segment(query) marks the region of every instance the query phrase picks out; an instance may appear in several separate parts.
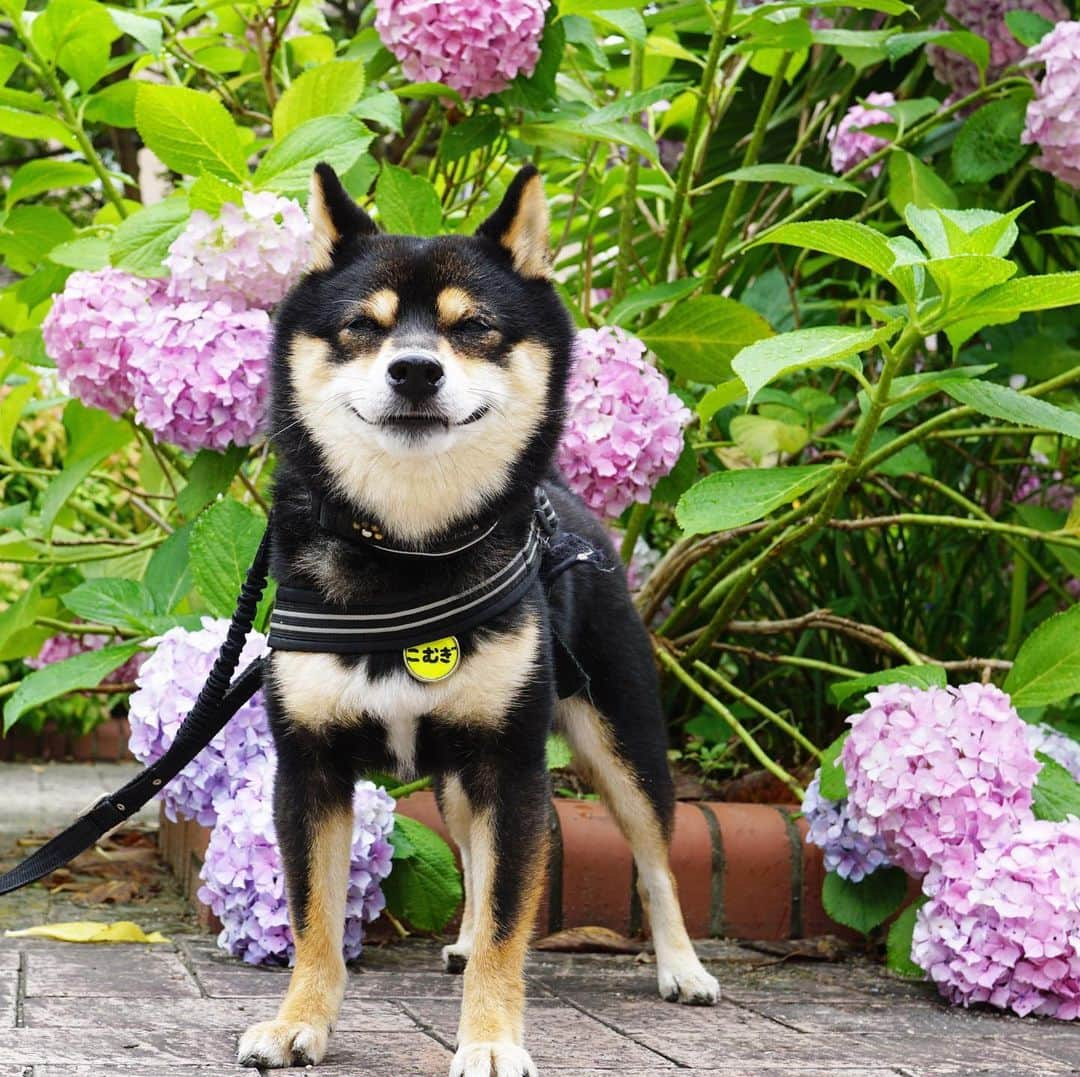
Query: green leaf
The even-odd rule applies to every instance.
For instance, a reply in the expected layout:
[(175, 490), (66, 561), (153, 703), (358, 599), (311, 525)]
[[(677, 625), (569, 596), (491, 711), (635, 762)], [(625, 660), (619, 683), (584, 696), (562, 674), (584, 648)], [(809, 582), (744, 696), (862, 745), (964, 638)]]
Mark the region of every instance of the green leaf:
[(119, 30), (136, 41), (151, 54), (156, 56), (161, 51), (163, 36), (161, 22), (121, 8), (111, 7), (106, 10)]
[(401, 133), (403, 128), (401, 102), (397, 95), (389, 91), (381, 91), (362, 98), (351, 110), (351, 114), (359, 118), (368, 120), (395, 133)]
[(1056, 406), (1044, 400), (1020, 393), (1006, 386), (983, 380), (949, 380), (941, 383), (942, 390), (954, 399), (973, 408), (983, 415), (1004, 421), (1032, 427), (1048, 429), (1072, 438), (1080, 438), (1080, 414)]
[(731, 436), (737, 447), (742, 449), (757, 465), (778, 463), (783, 455), (793, 455), (801, 450), (808, 442), (809, 436), (805, 426), (792, 424), (757, 414), (743, 414), (732, 419), (730, 425)]
[(139, 643), (130, 643), (83, 653), (45, 667), (26, 676), (4, 706), (3, 729), (5, 734), (25, 712), (68, 692), (95, 687), (110, 673), (121, 666), (140, 649)]
[(1039, 43), (1042, 39), (1054, 26), (1054, 22), (1033, 11), (1020, 9), (1007, 11), (1004, 16), (1007, 27), (1019, 43), (1029, 48)]
[(422, 824), (401, 813), (395, 813), (394, 828), (389, 840), (395, 849), (391, 873), (381, 884), (389, 911), (420, 932), (435, 932), (442, 930), (453, 916), (462, 898), (461, 880), (450, 848), (437, 834)]
[(869, 689), (886, 684), (904, 684), (919, 688), (944, 687), (948, 684), (945, 670), (938, 666), (928, 665), (901, 665), (860, 677), (836, 682), (830, 685), (828, 691), (832, 702), (839, 705), (858, 695), (860, 706), (862, 697)]
[(640, 337), (665, 365), (684, 378), (708, 384), (715, 384), (730, 377), (731, 361), (744, 346), (772, 335), (772, 330), (761, 315), (735, 300), (720, 296), (702, 296), (676, 305), (664, 316), (641, 331)]
[(189, 203), (184, 195), (175, 195), (162, 201), (143, 208), (122, 221), (113, 232), (109, 242), (110, 259), (114, 267), (137, 275), (150, 277), (161, 275), (165, 272), (163, 261), (171, 244), (183, 231), (190, 214)]
[(220, 494), (226, 491), (247, 457), (247, 447), (231, 445), (224, 453), (206, 449), (200, 451), (189, 469), (187, 483), (179, 492), (176, 501), (178, 507), (185, 517), (192, 518)]
[(970, 32), (964, 31), (941, 29), (897, 34), (890, 37), (885, 43), (887, 57), (893, 62), (928, 44), (933, 44), (941, 48), (961, 54), (974, 62), (980, 71), (984, 73), (988, 65), (990, 57), (990, 48), (986, 39)]
[(900, 323), (892, 322), (884, 326), (860, 328), (837, 326), (821, 326), (797, 330), (754, 343), (741, 350), (732, 363), (732, 368), (746, 386), (750, 404), (764, 386), (780, 377), (797, 371), (825, 366), (861, 370), (861, 363), (853, 358), (886, 341), (897, 332)]
[(347, 172), (367, 149), (374, 136), (363, 123), (350, 116), (322, 116), (308, 121), (291, 131), (285, 138), (271, 146), (260, 162), (253, 176), (254, 185), (285, 194), (299, 194), (308, 190), (313, 169), (318, 162), (326, 161), (340, 174)]
[(934, 171), (913, 155), (896, 149), (888, 157), (889, 200), (895, 211), (903, 217), (907, 205), (914, 205), (919, 208), (957, 208), (957, 197), (951, 187)]
[(114, 419), (103, 411), (87, 407), (77, 400), (72, 400), (65, 407), (63, 421), (67, 432), (68, 446), (62, 471), (50, 481), (42, 499), (40, 518), (43, 535), (50, 535), (57, 514), (75, 490), (101, 462), (128, 443), (134, 435), (132, 428), (126, 423)]
[(360, 60), (335, 60), (303, 72), (280, 97), (273, 111), (273, 136), (279, 140), (308, 120), (321, 116), (345, 113), (358, 101), (365, 87), (365, 67)]
[(199, 209), (213, 216), (217, 216), (223, 205), (230, 203), (240, 206), (243, 201), (243, 188), (208, 173), (203, 173), (192, 183), (187, 192), (188, 204), (191, 210)]
[(138, 82), (132, 78), (104, 87), (87, 99), (83, 112), (84, 118), (89, 122), (130, 129), (135, 127), (135, 104)]
[(676, 510), (677, 521), (687, 535), (725, 530), (754, 522), (781, 506), (790, 503), (818, 485), (834, 470), (828, 465), (803, 466), (716, 472), (699, 481), (680, 498)]
[(214, 616), (232, 617), (241, 587), (266, 527), (266, 520), (234, 499), (225, 499), (209, 507), (193, 524), (190, 543), (191, 573), (196, 588)]
[(646, 25), (642, 16), (638, 11), (631, 8), (623, 8), (596, 12), (590, 17), (595, 21), (619, 33), (629, 41), (640, 44), (645, 42), (647, 32)]
[(46, 58), (52, 60), (66, 73), (71, 76), (84, 92), (94, 85), (105, 73), (108, 66), (111, 42), (120, 36), (120, 31), (104, 6), (91, 0), (49, 0), (38, 17), (33, 20), (31, 34), (36, 45)]
[(468, 117), (447, 129), (441, 140), (440, 150), (442, 158), (449, 163), (495, 142), (502, 132), (502, 123), (494, 113), (484, 113)]
[(68, 609), (87, 622), (136, 629), (144, 628), (155, 612), (153, 597), (143, 584), (130, 579), (110, 578), (89, 579), (62, 596), (62, 601)]
[(32, 580), (19, 597), (0, 613), (0, 653), (5, 653), (9, 644), (19, 633), (32, 626), (37, 616), (41, 599), (40, 578)]
[(986, 104), (967, 119), (954, 140), (951, 153), (953, 173), (960, 183), (984, 184), (1014, 168), (1026, 154), (1027, 149), (1020, 140), (1024, 127), (1027, 101), (1019, 95), (1011, 95), (1003, 99)]
[(221, 102), (210, 94), (179, 86), (139, 82), (136, 99), (136, 127), (143, 140), (168, 168), (185, 175), (197, 176), (204, 171), (231, 180), (247, 179), (246, 153), (239, 129)]
[(649, 286), (631, 292), (611, 309), (606, 320), (611, 324), (626, 326), (631, 324), (639, 314), (665, 303), (673, 302), (697, 290), (701, 281), (695, 277), (683, 279)]
[(763, 164), (740, 168), (723, 174), (719, 179), (727, 181), (739, 181), (753, 183), (778, 183), (805, 187), (809, 189), (823, 189), (838, 192), (853, 192), (865, 197), (865, 192), (858, 186), (832, 175), (819, 172), (804, 166), (783, 164)]
[(1034, 786), (1032, 810), (1037, 819), (1054, 822), (1064, 822), (1071, 816), (1080, 817), (1080, 785), (1066, 768), (1042, 752), (1037, 752), (1036, 757), (1042, 764)]
[(929, 899), (921, 895), (899, 915), (889, 929), (886, 942), (886, 964), (890, 971), (902, 977), (917, 980), (925, 979), (925, 971), (912, 960), (913, 933), (919, 908)]
[(1080, 605), (1075, 605), (1067, 611), (1048, 618), (1034, 630), (1021, 647), (1003, 686), (1016, 707), (1035, 707), (1061, 702), (1080, 691)]
[(848, 795), (846, 776), (841, 759), (843, 746), (851, 730), (845, 730), (823, 751), (820, 763), (820, 792), (823, 797), (832, 801), (844, 800)]
[(0, 447), (6, 455), (10, 455), (15, 431), (29, 402), (34, 398), (38, 383), (36, 376), (31, 376), (22, 384), (7, 387), (6, 392), (0, 403)]
[(1011, 280), (981, 294), (951, 313), (950, 321), (946, 323), (946, 331), (953, 346), (956, 350), (975, 332), (988, 325), (1008, 324), (1024, 312), (1071, 306), (1080, 303), (1080, 272), (1063, 272), (1054, 274), (1030, 276)]
[(696, 409), (702, 428), (706, 427), (716, 412), (746, 397), (745, 387), (740, 378), (733, 378), (711, 389), (701, 398)]
[(932, 258), (943, 258), (956, 255), (975, 254), (1005, 257), (1019, 236), (1015, 221), (1025, 207), (1020, 207), (1007, 214), (984, 210), (921, 209), (915, 206), (908, 206), (904, 215), (909, 226)]
[(425, 177), (391, 164), (385, 164), (376, 183), (375, 202), (383, 228), (388, 232), (407, 235), (428, 236), (438, 234), (442, 225), (442, 208), (438, 195), (430, 181)]
[(685, 87), (683, 83), (665, 82), (639, 92), (622, 94), (612, 103), (586, 113), (580, 121), (585, 126), (608, 123), (635, 116), (663, 99), (673, 97)]
[(95, 271), (109, 266), (109, 245), (106, 239), (98, 237), (85, 237), (58, 245), (49, 252), (49, 260), (57, 264), (68, 268)]
[(6, 194), (6, 205), (9, 209), (18, 202), (44, 192), (79, 186), (86, 186), (96, 180), (96, 174), (90, 166), (78, 162), (41, 159), (30, 161), (18, 168), (12, 176)]
[(53, 206), (36, 205), (19, 205), (7, 213), (0, 226), (0, 256), (5, 258), (10, 268), (19, 273), (28, 274), (47, 257), (53, 248), (74, 238), (75, 227), (64, 214)]
[(75, 149), (77, 145), (76, 137), (62, 122), (55, 118), (5, 106), (0, 106), (0, 133), (23, 140), (44, 141), (56, 140), (70, 149)]
[(546, 744), (546, 761), (548, 770), (564, 769), (570, 766), (573, 758), (569, 744), (561, 734), (549, 734)]
[(908, 893), (908, 877), (901, 868), (881, 867), (857, 883), (841, 878), (835, 871), (826, 874), (822, 892), (822, 901), (825, 912), (835, 922), (863, 933), (868, 934), (901, 908)]
[(947, 296), (951, 306), (961, 303), (972, 297), (1008, 280), (1015, 275), (1017, 266), (1012, 261), (988, 255), (963, 254), (942, 258), (930, 259), (923, 263), (925, 270), (930, 274), (942, 295)]
[(192, 528), (190, 524), (173, 531), (154, 551), (146, 568), (144, 582), (152, 598), (154, 609), (157, 614), (167, 614), (172, 612), (180, 601), (187, 596), (193, 586), (190, 568), (190, 541)]

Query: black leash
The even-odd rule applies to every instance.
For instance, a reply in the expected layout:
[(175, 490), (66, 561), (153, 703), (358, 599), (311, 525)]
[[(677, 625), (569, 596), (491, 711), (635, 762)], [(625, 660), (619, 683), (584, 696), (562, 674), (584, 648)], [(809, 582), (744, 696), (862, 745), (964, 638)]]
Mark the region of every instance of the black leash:
[(205, 684), (166, 753), (114, 793), (104, 796), (76, 821), (0, 878), (0, 896), (42, 879), (99, 841), (105, 834), (134, 815), (207, 746), (212, 739), (261, 686), (266, 658), (259, 658), (246, 667), (234, 682), (233, 677), (267, 582), (269, 563), (270, 530), (268, 526), (245, 580), (225, 640)]

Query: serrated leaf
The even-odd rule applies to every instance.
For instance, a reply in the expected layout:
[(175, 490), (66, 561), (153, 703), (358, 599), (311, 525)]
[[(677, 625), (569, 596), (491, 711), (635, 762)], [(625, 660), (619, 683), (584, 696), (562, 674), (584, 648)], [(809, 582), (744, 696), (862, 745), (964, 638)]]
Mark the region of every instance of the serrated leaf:
[(196, 588), (214, 616), (231, 618), (244, 579), (253, 559), (266, 526), (266, 520), (237, 501), (226, 498), (207, 509), (194, 523), (190, 543), (192, 577)]
[(106, 8), (93, 0), (50, 0), (32, 24), (31, 34), (39, 50), (74, 80), (85, 93), (104, 75), (108, 65), (111, 42), (120, 36), (120, 30), (110, 17)]
[(1054, 22), (1034, 11), (1020, 9), (1007, 11), (1004, 17), (1005, 22), (1009, 30), (1019, 43), (1029, 48), (1039, 43), (1042, 39), (1055, 26)]
[(214, 217), (220, 212), (222, 206), (228, 203), (243, 205), (243, 189), (234, 184), (208, 173), (203, 173), (191, 185), (187, 191), (188, 204), (192, 210), (200, 209)]
[(611, 324), (626, 326), (632, 324), (638, 315), (657, 306), (678, 300), (697, 290), (700, 286), (700, 280), (694, 277), (647, 286), (631, 292), (611, 309), (605, 320)]
[(733, 378), (709, 390), (700, 400), (696, 408), (703, 430), (712, 419), (716, 412), (746, 397), (745, 387), (740, 378)]
[(317, 117), (348, 112), (361, 96), (365, 85), (365, 68), (362, 62), (355, 60), (334, 60), (303, 72), (295, 79), (278, 100), (273, 113), (273, 136), (280, 140), (303, 123)]
[(255, 185), (285, 194), (300, 194), (308, 190), (313, 169), (319, 161), (326, 161), (340, 174), (347, 172), (368, 148), (374, 136), (363, 123), (351, 116), (322, 116), (308, 121), (291, 131), (285, 138), (271, 146), (261, 160), (252, 178)]
[(383, 881), (382, 886), (388, 910), (418, 931), (435, 932), (442, 930), (453, 916), (462, 898), (462, 886), (451, 849), (439, 836), (422, 824), (399, 812), (394, 816), (394, 828), (389, 840), (395, 851), (390, 875)]
[(985, 72), (990, 58), (990, 46), (986, 39), (970, 32), (946, 29), (894, 34), (885, 43), (886, 54), (893, 63), (899, 59), (929, 44), (965, 56), (973, 62), (981, 72)]
[(438, 234), (442, 225), (442, 208), (438, 195), (433, 186), (426, 178), (394, 165), (385, 164), (376, 183), (375, 200), (382, 226), (389, 232), (407, 235), (428, 236)]
[(842, 763), (842, 754), (843, 746), (851, 730), (845, 730), (823, 751), (820, 763), (820, 779), (819, 786), (822, 797), (835, 802), (846, 799), (848, 792), (845, 773)]
[(958, 204), (955, 192), (937, 173), (912, 154), (899, 150), (895, 150), (888, 156), (889, 200), (895, 211), (903, 217), (907, 205), (914, 205), (919, 208), (955, 208)]
[(1017, 266), (1011, 260), (978, 254), (962, 254), (948, 257), (930, 259), (923, 263), (925, 270), (930, 274), (942, 295), (948, 297), (950, 304), (958, 304), (995, 286), (1008, 280), (1015, 275)]
[(1072, 438), (1080, 438), (1080, 414), (1056, 406), (1042, 399), (1020, 393), (1006, 386), (983, 380), (950, 380), (941, 382), (941, 389), (954, 399), (989, 417), (1030, 427), (1048, 429)]
[(163, 261), (171, 244), (182, 233), (190, 214), (190, 208), (185, 195), (175, 195), (162, 201), (141, 209), (122, 221), (113, 232), (109, 241), (110, 261), (114, 267), (137, 275), (150, 277), (162, 275), (165, 271)]
[(731, 436), (736, 445), (758, 464), (767, 463), (777, 463), (783, 455), (793, 455), (801, 450), (808, 442), (809, 436), (805, 426), (788, 423), (758, 414), (745, 414), (734, 417), (730, 424)]
[(1016, 707), (1032, 707), (1058, 703), (1080, 692), (1080, 605), (1075, 605), (1065, 612), (1050, 617), (1037, 627), (1022, 645), (1003, 686)]
[(804, 166), (785, 164), (764, 164), (740, 168), (723, 174), (720, 180), (756, 183), (778, 183), (815, 189), (823, 189), (838, 192), (853, 192), (865, 197), (865, 193), (861, 188), (834, 175), (819, 172)]
[(161, 545), (156, 548), (147, 565), (144, 582), (151, 596), (156, 613), (160, 615), (170, 614), (181, 600), (187, 596), (193, 586), (190, 565), (190, 551), (191, 525), (187, 524), (170, 534)]
[(180, 490), (176, 500), (177, 506), (185, 517), (192, 518), (220, 494), (226, 491), (247, 457), (247, 447), (232, 445), (223, 453), (205, 449), (198, 453), (188, 472), (186, 485)]
[(401, 104), (398, 96), (388, 90), (364, 96), (352, 109), (351, 114), (359, 118), (369, 120), (395, 133), (401, 133), (403, 129)]
[(899, 915), (889, 929), (886, 942), (886, 963), (889, 970), (905, 978), (920, 980), (925, 979), (925, 971), (913, 961), (912, 954), (913, 933), (919, 909), (928, 899), (921, 895)]
[(1012, 95), (1001, 100), (988, 103), (971, 115), (957, 134), (951, 150), (952, 167), (957, 180), (962, 183), (984, 184), (1014, 168), (1028, 151), (1020, 141), (1024, 126), (1027, 102), (1018, 95)]
[(484, 113), (468, 117), (447, 129), (442, 138), (440, 148), (442, 158), (448, 162), (454, 161), (472, 152), (494, 143), (502, 131), (502, 125), (498, 117), (492, 113)]
[(61, 122), (51, 117), (6, 106), (0, 106), (0, 133), (23, 140), (46, 141), (55, 140), (74, 150), (77, 146), (76, 136)]
[(548, 770), (564, 769), (570, 766), (573, 758), (571, 749), (565, 738), (559, 734), (549, 734), (546, 744), (546, 761)]
[(835, 872), (827, 872), (822, 892), (823, 907), (828, 916), (839, 924), (867, 934), (880, 925), (901, 908), (908, 892), (908, 877), (901, 869), (881, 867), (857, 883), (842, 878)]
[(828, 465), (804, 466), (717, 472), (707, 476), (692, 487), (680, 498), (676, 510), (677, 521), (687, 535), (725, 530), (754, 522), (779, 507), (790, 503), (822, 482), (834, 470)]
[(1080, 818), (1080, 785), (1066, 768), (1044, 753), (1038, 751), (1035, 756), (1043, 766), (1037, 776), (1033, 792), (1032, 812), (1037, 819), (1053, 822), (1062, 822), (1071, 817)]
[(88, 185), (96, 180), (96, 174), (90, 166), (79, 162), (39, 159), (28, 162), (17, 169), (11, 177), (6, 194), (6, 205), (9, 209), (18, 202), (48, 191)]
[(94, 271), (104, 268), (109, 265), (109, 245), (106, 239), (98, 237), (85, 237), (55, 246), (49, 253), (49, 260), (59, 265), (74, 269)]
[(83, 620), (91, 623), (137, 629), (143, 628), (155, 611), (152, 595), (144, 585), (134, 580), (107, 577), (85, 581), (61, 597), (66, 607)]
[(160, 21), (140, 15), (122, 8), (110, 7), (108, 13), (119, 30), (139, 43), (151, 54), (156, 56), (161, 50), (163, 38), (162, 26)]
[(969, 301), (951, 314), (946, 326), (946, 331), (954, 348), (958, 348), (975, 332), (988, 325), (1008, 324), (1024, 312), (1052, 309), (1080, 304), (1080, 272), (1063, 272), (1054, 274), (1030, 276), (1011, 280), (995, 287)]
[(854, 696), (863, 696), (868, 689), (887, 684), (904, 684), (919, 688), (942, 687), (947, 686), (947, 674), (940, 666), (926, 665), (902, 665), (856, 678), (835, 682), (828, 687), (829, 695), (833, 703), (839, 705), (844, 703)]

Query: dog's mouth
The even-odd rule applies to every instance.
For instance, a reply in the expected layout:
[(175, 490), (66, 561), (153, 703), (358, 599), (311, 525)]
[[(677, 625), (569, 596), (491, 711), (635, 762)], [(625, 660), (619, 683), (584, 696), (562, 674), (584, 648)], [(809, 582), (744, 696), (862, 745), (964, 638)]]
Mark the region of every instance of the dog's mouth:
[(488, 413), (490, 406), (486, 403), (481, 405), (463, 420), (452, 423), (448, 417), (441, 413), (419, 412), (395, 412), (382, 415), (376, 420), (368, 419), (356, 408), (350, 404), (349, 409), (364, 423), (413, 435), (419, 435), (441, 430), (447, 430), (452, 426), (459, 427), (469, 425), (478, 421)]

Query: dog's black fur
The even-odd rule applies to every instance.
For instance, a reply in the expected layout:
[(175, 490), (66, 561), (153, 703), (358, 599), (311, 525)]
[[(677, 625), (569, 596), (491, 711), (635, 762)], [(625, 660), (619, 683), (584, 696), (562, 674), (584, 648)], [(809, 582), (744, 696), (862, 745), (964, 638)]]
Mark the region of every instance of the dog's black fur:
[[(547, 589), (538, 581), (521, 602), (482, 627), (459, 634), (463, 668), (536, 622), (536, 642), (529, 669), (495, 721), (469, 722), (466, 715), (419, 714), (412, 754), (406, 761), (390, 715), (351, 714), (303, 721), (288, 700), (288, 672), (276, 654), (266, 694), (279, 758), (274, 817), (287, 871), (290, 911), (298, 943), (298, 968), (279, 1021), (252, 1029), (240, 1047), (242, 1063), (281, 1065), (319, 1061), (337, 1004), (316, 997), (314, 962), (329, 960), (335, 928), (320, 922), (334, 902), (324, 891), (335, 869), (319, 863), (327, 821), (349, 812), (354, 781), (369, 769), (433, 775), (447, 821), (465, 817), (468, 841), (490, 841), (491, 877), (472, 886), (477, 936), (461, 948), (485, 952), (484, 966), (505, 966), (492, 982), (489, 972), (467, 969), (460, 1047), (451, 1073), (471, 1077), (510, 1060), (521, 1074), (535, 1072), (520, 1044), (520, 962), (543, 876), (550, 793), (545, 764), (545, 739), (556, 725), (566, 729), (587, 770), (598, 777), (643, 866), (641, 843), (666, 849), (673, 812), (673, 793), (649, 639), (629, 599), (625, 578), (605, 530), (553, 470), (552, 457), (560, 436), (573, 333), (571, 321), (541, 263), (545, 255), (521, 247), (537, 241), (520, 219), (536, 209), (539, 180), (531, 167), (518, 174), (500, 207), (475, 236), (409, 237), (381, 235), (325, 165), (318, 168), (312, 214), (324, 244), (313, 268), (278, 309), (273, 359), (272, 423), (279, 462), (275, 479), (272, 573), (279, 583), (322, 591), (337, 602), (386, 601), (396, 594), (458, 591), (491, 574), (522, 546), (532, 518), (535, 486), (543, 482), (565, 530), (580, 533), (608, 555), (610, 572), (590, 568), (564, 573)], [(544, 358), (547, 386), (537, 401), (495, 400), (495, 408), (540, 407), (542, 414), (521, 414), (533, 431), (512, 461), (499, 461), (506, 473), (488, 498), (459, 515), (449, 506), (442, 530), (458, 531), (481, 518), (498, 517), (497, 526), (480, 544), (450, 558), (412, 559), (379, 552), (323, 531), (312, 517), (310, 494), (346, 502), (359, 519), (376, 519), (392, 537), (396, 520), (357, 500), (328, 460), (313, 411), (305, 415), (295, 358), (297, 342), (323, 356), (325, 372), (385, 348), (388, 337), (414, 348), (450, 349), (469, 371), (521, 362), (521, 349)], [(577, 719), (557, 711), (553, 638), (561, 639), (587, 683)], [(342, 678), (362, 666), (372, 691), (404, 670), (400, 652), (335, 657)], [(463, 292), (480, 304), (484, 318), (444, 325), (435, 311), (446, 288)], [(392, 328), (355, 313), (355, 302), (386, 290), (398, 298)], [(708, 983), (691, 982), (696, 974), (661, 990), (698, 1003), (716, 1000)], [(428, 487), (403, 492), (406, 499), (440, 497), (440, 471), (433, 459)], [(512, 995), (505, 1015), (492, 1003), (493, 991)], [(461, 967), (469, 953), (449, 953), (447, 965)], [(328, 937), (324, 946), (303, 945), (308, 934)], [(483, 417), (465, 435), (484, 439)]]

